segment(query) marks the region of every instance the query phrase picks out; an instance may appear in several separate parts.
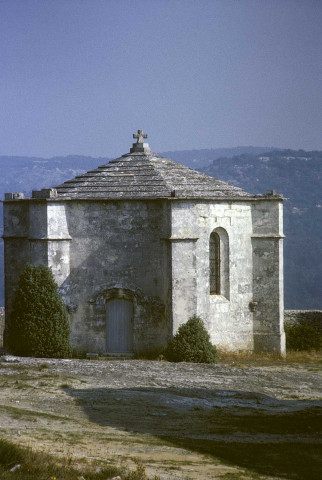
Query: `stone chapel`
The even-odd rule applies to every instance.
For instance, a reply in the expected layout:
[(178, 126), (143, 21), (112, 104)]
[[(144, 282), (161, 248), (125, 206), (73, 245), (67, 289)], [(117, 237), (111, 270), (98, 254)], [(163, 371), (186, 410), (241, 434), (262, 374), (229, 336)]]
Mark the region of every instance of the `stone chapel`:
[(147, 135), (140, 130), (133, 137), (137, 139), (128, 153), (106, 164), (53, 188), (33, 191), (30, 199), (19, 193), (6, 193), (4, 204), (5, 284), (6, 318), (10, 318), (11, 301), (22, 269), (26, 264), (44, 264), (51, 267), (62, 297), (69, 310), (71, 327), (71, 345), (81, 351), (130, 355), (136, 352), (162, 349), (182, 324), (195, 314), (202, 318), (215, 346), (231, 351), (265, 351), (283, 354), (285, 350), (283, 319), (283, 197), (270, 190), (265, 195), (254, 195), (153, 153), (145, 141)]

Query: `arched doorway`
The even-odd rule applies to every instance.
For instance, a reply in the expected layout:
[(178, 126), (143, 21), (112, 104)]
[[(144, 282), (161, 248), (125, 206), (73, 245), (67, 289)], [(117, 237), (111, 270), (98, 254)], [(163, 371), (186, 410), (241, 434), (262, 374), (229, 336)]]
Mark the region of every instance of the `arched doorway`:
[(130, 300), (122, 298), (112, 298), (106, 302), (106, 335), (107, 353), (133, 353), (133, 302)]

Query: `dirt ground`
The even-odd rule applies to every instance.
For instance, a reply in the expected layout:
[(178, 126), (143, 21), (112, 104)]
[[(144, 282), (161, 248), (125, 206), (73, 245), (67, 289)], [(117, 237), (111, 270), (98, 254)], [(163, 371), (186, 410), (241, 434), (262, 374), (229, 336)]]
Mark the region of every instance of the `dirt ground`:
[(302, 363), (272, 362), (265, 365), (250, 365), (239, 363), (235, 365), (213, 364), (209, 365), (131, 360), (120, 361), (32, 359), (3, 356), (0, 359), (0, 432), (2, 437), (59, 456), (68, 456), (75, 465), (88, 462), (97, 467), (110, 463), (133, 466), (136, 459), (143, 462), (149, 475), (156, 474), (163, 480), (256, 479), (288, 478), (313, 480), (322, 478), (321, 452), (322, 396), (321, 363)]

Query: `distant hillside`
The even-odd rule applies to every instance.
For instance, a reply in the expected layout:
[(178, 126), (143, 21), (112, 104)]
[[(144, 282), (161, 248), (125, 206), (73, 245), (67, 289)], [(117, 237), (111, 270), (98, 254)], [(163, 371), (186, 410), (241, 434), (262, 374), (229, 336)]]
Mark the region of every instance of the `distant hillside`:
[(241, 155), (246, 153), (256, 155), (278, 149), (271, 147), (265, 147), (248, 146), (244, 147), (224, 148), (212, 149), (190, 150), (162, 152), (160, 155), (168, 158), (194, 169), (200, 169), (207, 166), (214, 160), (221, 157), (230, 158), (234, 156)]
[[(322, 221), (322, 196), (321, 192), (322, 168), (322, 152), (313, 152), (282, 150), (260, 147), (237, 147), (230, 149), (216, 149), (170, 152), (163, 152), (162, 155), (238, 186), (252, 193), (262, 193), (269, 189), (273, 189), (290, 199), (285, 202), (285, 232), (287, 236), (285, 243), (285, 305), (289, 308), (310, 308), (322, 309)], [(29, 196), (32, 189), (38, 189), (55, 185), (86, 171), (108, 162), (109, 158), (96, 158), (81, 156), (55, 157), (50, 159), (21, 157), (2, 157), (0, 159), (0, 199), (3, 199), (5, 192), (23, 192)], [(3, 242), (0, 242), (0, 305), (3, 305)], [(2, 206), (0, 202), (0, 228), (2, 232)]]
[(3, 192), (20, 191), (29, 195), (33, 189), (42, 188), (58, 184), (83, 172), (96, 167), (109, 161), (107, 158), (96, 158), (80, 156), (55, 157), (48, 159), (33, 157), (20, 157), (0, 156), (0, 199), (3, 199)]

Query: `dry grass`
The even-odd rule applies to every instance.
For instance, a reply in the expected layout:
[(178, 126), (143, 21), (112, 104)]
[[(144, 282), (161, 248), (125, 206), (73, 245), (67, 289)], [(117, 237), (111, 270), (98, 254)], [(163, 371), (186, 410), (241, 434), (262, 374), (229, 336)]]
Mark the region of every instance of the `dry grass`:
[(252, 366), (280, 365), (302, 363), (322, 364), (322, 351), (288, 351), (285, 357), (282, 357), (276, 354), (266, 353), (258, 353), (244, 352), (234, 353), (218, 350), (218, 362), (227, 365), (241, 366), (239, 365)]
[[(86, 480), (107, 480), (120, 475), (123, 480), (148, 480), (152, 477), (148, 477), (142, 464), (138, 463), (136, 469), (132, 471), (111, 465), (100, 468), (86, 464), (83, 468), (73, 468), (71, 457), (67, 456), (61, 459), (49, 455), (42, 452), (38, 452), (34, 451), (30, 448), (23, 448), (5, 440), (0, 440), (0, 478), (5, 480), (77, 480), (80, 478), (86, 478)], [(159, 480), (159, 477), (154, 476), (152, 480)], [(17, 467), (12, 471), (13, 467)]]

